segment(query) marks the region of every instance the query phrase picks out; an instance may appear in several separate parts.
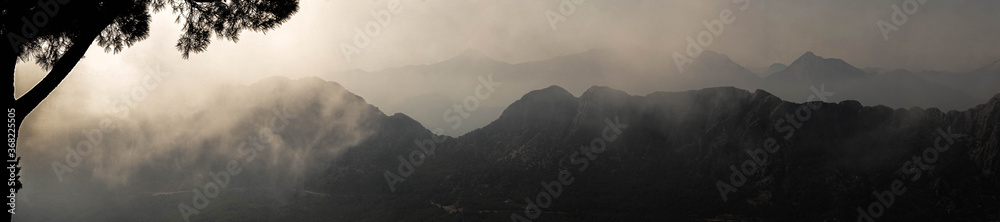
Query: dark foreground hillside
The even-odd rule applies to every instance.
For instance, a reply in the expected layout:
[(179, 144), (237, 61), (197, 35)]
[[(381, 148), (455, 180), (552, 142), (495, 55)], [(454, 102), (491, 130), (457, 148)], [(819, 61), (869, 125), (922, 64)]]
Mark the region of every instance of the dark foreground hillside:
[[(969, 220), (1000, 219), (1000, 183), (997, 176), (1000, 115), (1000, 95), (969, 111), (943, 113), (937, 109), (893, 109), (883, 106), (867, 107), (855, 102), (794, 104), (763, 91), (749, 92), (731, 87), (634, 96), (610, 88), (593, 87), (578, 98), (555, 86), (531, 92), (510, 106), (498, 120), (483, 128), (445, 142), (404, 181), (394, 184), (396, 190), (391, 193), (384, 172), (400, 175), (400, 159), (419, 148), (410, 141), (432, 138), (424, 129), (406, 129), (416, 123), (398, 115), (388, 118), (392, 129), (347, 152), (336, 161), (327, 178), (315, 180), (308, 186), (329, 193), (355, 197), (332, 201), (343, 205), (356, 204), (360, 207), (340, 213), (352, 220), (409, 220), (442, 219), (510, 221), (513, 213), (530, 219), (523, 210), (531, 204), (544, 206), (545, 196), (552, 196), (551, 204), (528, 212), (543, 211), (537, 220), (578, 220), (756, 219), (853, 221), (862, 216), (880, 220), (952, 219)], [(606, 151), (587, 154), (580, 146), (590, 146), (596, 139), (604, 141)], [(570, 174), (572, 183), (561, 183), (561, 193), (552, 183), (559, 180), (561, 171)], [(897, 179), (905, 191), (886, 196)], [(626, 124), (619, 134), (611, 125)], [(746, 173), (735, 176), (732, 167)], [(727, 191), (725, 201), (719, 191)]]
[[(294, 115), (285, 131), (276, 132), (282, 142), (242, 165), (246, 173), (233, 176), (231, 182), (189, 219), (196, 221), (499, 221), (609, 221), (742, 220), (855, 221), (866, 216), (880, 221), (939, 220), (979, 221), (1000, 219), (1000, 182), (998, 178), (1000, 131), (1000, 94), (973, 109), (943, 113), (937, 109), (894, 109), (882, 106), (865, 106), (853, 101), (837, 102), (836, 89), (821, 89), (811, 96), (828, 102), (790, 103), (761, 90), (753, 92), (735, 88), (713, 88), (681, 92), (659, 92), (639, 97), (606, 87), (592, 87), (578, 98), (558, 86), (532, 91), (509, 106), (495, 122), (457, 138), (437, 136), (404, 114), (386, 115), (339, 86), (316, 79), (270, 79), (266, 82), (232, 90), (210, 103), (215, 107), (194, 113), (204, 119), (228, 112), (226, 98), (267, 94), (279, 99), (270, 102)], [(129, 186), (107, 187), (95, 179), (78, 179), (104, 172), (93, 160), (84, 164), (57, 186), (80, 186), (49, 197), (27, 189), (24, 209), (42, 205), (65, 209), (59, 213), (39, 214), (27, 219), (61, 220), (76, 218), (117, 221), (147, 219), (182, 220), (179, 204), (192, 205), (193, 192), (212, 180), (205, 174), (225, 169), (227, 161), (241, 158), (234, 149), (240, 138), (252, 136), (266, 117), (237, 120), (229, 135), (238, 139), (213, 139), (198, 143), (179, 143), (183, 148), (139, 164)], [(45, 165), (24, 168), (48, 178), (51, 169)], [(272, 107), (263, 105), (250, 114), (267, 117)], [(106, 138), (129, 142), (132, 133)], [(141, 120), (136, 127), (123, 129), (139, 131), (145, 128)], [(202, 154), (195, 160), (186, 153)]]

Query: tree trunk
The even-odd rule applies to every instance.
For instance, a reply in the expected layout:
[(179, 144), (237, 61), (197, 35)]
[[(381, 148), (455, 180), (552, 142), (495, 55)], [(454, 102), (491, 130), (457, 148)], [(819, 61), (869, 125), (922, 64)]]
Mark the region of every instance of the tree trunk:
[(53, 66), (51, 70), (38, 84), (16, 101), (17, 105), (18, 111), (27, 114), (34, 110), (65, 78), (72, 70), (84, 55), (100, 33), (112, 22), (114, 17), (103, 19), (92, 27), (80, 33), (81, 34), (73, 39), (73, 44), (66, 52)]
[[(114, 10), (117, 12), (100, 15), (90, 27), (84, 30), (77, 36), (73, 38), (73, 44), (58, 61), (54, 64), (52, 69), (39, 83), (18, 99), (14, 98), (14, 67), (17, 62), (16, 55), (11, 54), (14, 58), (4, 58), (4, 64), (11, 66), (5, 69), (11, 77), (12, 81), (9, 86), (7, 99), (8, 123), (8, 151), (6, 167), (14, 167), (13, 173), (15, 177), (13, 183), (7, 183), (7, 191), (13, 188), (14, 192), (10, 195), (15, 194), (23, 185), (19, 179), (20, 168), (18, 163), (20, 158), (12, 150), (16, 151), (19, 138), (20, 129), (23, 124), (23, 120), (59, 85), (72, 70), (103, 30), (116, 19), (122, 10)], [(8, 214), (12, 220), (13, 214)]]

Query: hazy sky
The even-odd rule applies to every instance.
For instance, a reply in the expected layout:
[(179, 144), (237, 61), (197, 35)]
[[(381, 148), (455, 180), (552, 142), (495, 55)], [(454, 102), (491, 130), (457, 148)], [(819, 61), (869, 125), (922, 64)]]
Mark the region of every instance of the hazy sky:
[[(885, 40), (876, 25), (879, 20), (892, 20), (893, 4), (902, 5), (904, 0), (697, 0), (675, 1), (651, 0), (425, 0), (403, 0), (396, 13), (389, 12), (388, 0), (301, 0), (300, 11), (278, 29), (265, 33), (244, 32), (239, 43), (216, 39), (204, 53), (193, 54), (185, 61), (175, 47), (181, 28), (169, 11), (153, 15), (151, 36), (118, 54), (107, 53), (95, 44), (67, 78), (32, 115), (40, 118), (27, 118), (24, 143), (37, 147), (28, 153), (58, 158), (65, 154), (66, 145), (81, 141), (80, 129), (90, 129), (113, 108), (118, 108), (119, 99), (142, 91), (147, 102), (137, 101), (135, 117), (121, 119), (122, 125), (150, 131), (149, 138), (122, 133), (107, 137), (112, 151), (92, 158), (91, 162), (109, 164), (98, 167), (93, 177), (114, 185), (126, 184), (130, 174), (137, 174), (136, 164), (157, 164), (161, 154), (187, 148), (168, 145), (172, 141), (226, 138), (226, 129), (244, 127), (233, 123), (286, 100), (307, 103), (303, 98), (322, 97), (328, 101), (327, 111), (347, 107), (328, 92), (302, 90), (282, 95), (232, 90), (215, 83), (248, 85), (270, 76), (300, 77), (315, 76), (342, 83), (365, 76), (346, 76), (349, 69), (377, 70), (408, 65), (438, 63), (471, 48), (498, 60), (514, 63), (540, 60), (600, 48), (616, 49), (624, 60), (642, 57), (627, 52), (683, 52), (687, 39), (707, 30), (702, 22), (719, 19), (720, 13), (729, 9), (735, 18), (706, 49), (726, 54), (734, 61), (752, 69), (778, 62), (788, 64), (808, 50), (824, 57), (840, 58), (858, 67), (879, 67), (891, 69), (968, 71), (1000, 59), (1000, 0), (928, 0)], [(355, 92), (391, 115), (391, 100), (378, 98), (417, 98), (421, 93), (406, 93), (449, 83), (418, 84), (379, 81)], [(507, 82), (485, 106), (475, 117), (486, 121), (464, 123), (470, 130), (494, 120), (509, 102), (534, 89), (498, 76), (498, 82)], [(384, 11), (393, 16), (348, 62), (340, 46), (354, 43), (355, 31), (380, 22), (372, 15)], [(16, 66), (17, 97), (47, 73), (30, 62)], [(270, 156), (294, 161), (301, 156), (314, 156), (313, 147), (333, 147), (329, 144), (311, 143), (301, 146), (287, 146), (302, 151)], [(560, 3), (582, 2), (553, 29), (545, 14), (560, 13)], [(427, 113), (435, 119), (450, 106), (414, 105), (427, 107)], [(159, 88), (147, 88), (143, 83), (151, 74), (163, 79)], [(476, 87), (474, 78), (487, 73), (470, 73), (468, 85), (454, 86), (455, 90)], [(349, 116), (347, 121), (328, 123), (350, 128), (363, 120)], [(163, 143), (161, 152), (137, 151), (135, 143), (150, 147)], [(343, 144), (334, 144), (341, 148), (367, 137), (361, 132)], [(42, 174), (43, 181), (56, 179), (48, 168), (36, 168)], [(232, 107), (226, 108), (207, 98), (223, 98)], [(468, 98), (468, 91), (451, 97)], [(30, 190), (26, 192), (46, 193), (46, 189)], [(220, 95), (240, 94), (242, 96), (210, 97)], [(343, 84), (348, 90), (358, 86)], [(644, 81), (621, 77), (625, 81)], [(188, 131), (197, 138), (185, 137)]]
[[(201, 79), (248, 84), (267, 76), (280, 75), (292, 77), (310, 76), (351, 69), (375, 70), (413, 64), (425, 64), (441, 61), (470, 48), (479, 50), (496, 59), (513, 63), (531, 61), (580, 52), (592, 48), (613, 48), (623, 50), (653, 50), (668, 53), (683, 50), (688, 36), (694, 37), (705, 28), (701, 21), (717, 19), (723, 9), (732, 9), (735, 19), (707, 49), (727, 54), (735, 61), (747, 67), (764, 67), (774, 62), (789, 63), (807, 50), (822, 56), (840, 58), (859, 67), (877, 66), (892, 69), (966, 71), (1000, 59), (1000, 0), (973, 0), (927, 1), (885, 40), (876, 23), (879, 19), (890, 21), (894, 4), (902, 6), (904, 0), (855, 0), (833, 1), (807, 0), (749, 0), (746, 10), (739, 10), (746, 3), (739, 0), (684, 1), (641, 0), (585, 0), (553, 30), (546, 16), (548, 10), (559, 14), (561, 1), (552, 0), (456, 1), (428, 0), (402, 0), (398, 10), (367, 46), (347, 60), (341, 50), (342, 44), (351, 44), (356, 36), (355, 29), (363, 30), (369, 23), (377, 22), (372, 13), (388, 9), (389, 0), (302, 0), (300, 11), (281, 27), (266, 34), (245, 32), (238, 44), (216, 39), (205, 53), (192, 55), (190, 60), (182, 60), (174, 47), (180, 32), (180, 25), (173, 23), (173, 15), (165, 11), (154, 15), (149, 38), (115, 55), (93, 46), (71, 75), (110, 89), (137, 82), (135, 71), (157, 66), (176, 73)], [(20, 64), (17, 69), (19, 87), (37, 81), (44, 73), (32, 64)]]
[[(57, 179), (47, 162), (36, 160), (63, 158), (69, 145), (84, 140), (83, 130), (90, 130), (111, 111), (118, 110), (122, 97), (140, 98), (134, 116), (118, 120), (125, 132), (107, 135), (106, 147), (84, 161), (94, 167), (93, 174), (75, 173), (72, 178), (121, 186), (142, 172), (142, 164), (176, 170), (191, 185), (203, 184), (204, 173), (220, 160), (196, 158), (205, 141), (239, 142), (246, 134), (232, 133), (253, 130), (241, 121), (251, 122), (258, 112), (287, 104), (305, 110), (319, 100), (318, 116), (343, 116), (335, 121), (309, 117), (303, 112), (303, 120), (320, 120), (316, 132), (303, 132), (293, 138), (307, 142), (286, 144), (267, 155), (289, 172), (273, 181), (291, 181), (307, 169), (323, 169), (300, 163), (309, 158), (320, 160), (327, 151), (338, 152), (368, 137), (364, 112), (342, 114), (336, 111), (356, 104), (337, 96), (344, 92), (318, 85), (327, 91), (295, 89), (283, 94), (220, 85), (216, 83), (249, 85), (269, 76), (301, 77), (320, 76), (326, 80), (339, 82), (391, 116), (392, 99), (421, 102), (419, 90), (447, 88), (454, 92), (479, 86), (475, 78), (488, 73), (469, 73), (469, 80), (453, 87), (442, 81), (428, 84), (373, 81), (368, 85), (349, 85), (352, 79), (369, 78), (339, 71), (358, 69), (372, 71), (403, 66), (441, 62), (469, 49), (478, 50), (495, 59), (512, 63), (536, 61), (602, 47), (617, 50), (621, 60), (633, 61), (652, 51), (667, 54), (685, 51), (686, 39), (707, 31), (703, 22), (719, 19), (721, 12), (730, 11), (735, 18), (705, 49), (727, 54), (732, 60), (752, 70), (778, 62), (788, 64), (808, 50), (827, 58), (840, 58), (858, 67), (880, 67), (890, 69), (968, 71), (1000, 59), (1000, 0), (926, 0), (886, 41), (876, 24), (879, 20), (891, 21), (894, 4), (903, 7), (903, 0), (402, 0), (397, 10), (390, 10), (390, 0), (300, 0), (300, 11), (278, 28), (267, 33), (243, 32), (238, 43), (215, 39), (205, 53), (193, 54), (185, 61), (174, 47), (182, 29), (168, 10), (153, 15), (149, 37), (118, 54), (107, 53), (95, 44), (62, 83), (26, 121), (22, 143), (31, 148), (23, 156), (35, 160), (27, 172), (43, 173), (27, 180), (42, 181)], [(465, 126), (470, 130), (496, 119), (505, 106), (533, 88), (498, 75), (497, 82), (507, 82)], [(21, 95), (48, 73), (31, 62), (18, 64), (15, 71), (16, 97)], [(381, 27), (368, 43), (347, 60), (341, 46), (354, 45), (357, 32), (377, 24)], [(430, 119), (439, 117), (450, 106), (413, 103), (424, 108)], [(43, 186), (32, 186), (21, 198), (51, 195)], [(144, 85), (152, 75), (162, 79), (156, 89)], [(326, 138), (326, 131), (354, 132), (343, 137)], [(203, 160), (203, 171), (179, 167)], [(546, 15), (558, 14), (564, 19), (553, 27)], [(158, 162), (181, 150), (176, 162)], [(643, 82), (629, 77), (606, 82), (629, 86), (615, 81)], [(449, 97), (461, 99), (474, 94), (466, 91)], [(559, 9), (571, 3), (575, 10)], [(233, 152), (219, 154), (227, 160)], [(69, 184), (52, 182), (53, 188)], [(594, 79), (577, 78), (589, 84)], [(389, 14), (392, 20), (377, 17)]]

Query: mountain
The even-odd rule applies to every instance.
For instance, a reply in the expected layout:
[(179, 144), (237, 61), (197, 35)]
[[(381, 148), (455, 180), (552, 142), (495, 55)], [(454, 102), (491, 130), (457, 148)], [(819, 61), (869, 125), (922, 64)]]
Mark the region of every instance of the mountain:
[[(330, 73), (323, 77), (329, 80), (336, 80), (353, 92), (364, 97), (368, 101), (389, 113), (401, 112), (413, 117), (430, 129), (440, 128), (445, 129), (444, 135), (459, 136), (481, 127), (498, 117), (505, 107), (529, 91), (557, 84), (578, 95), (592, 85), (609, 85), (617, 87), (635, 89), (639, 92), (650, 92), (662, 89), (669, 84), (685, 85), (675, 82), (667, 82), (662, 61), (652, 61), (660, 58), (653, 56), (624, 56), (622, 52), (606, 49), (591, 49), (582, 52), (536, 61), (511, 64), (494, 60), (478, 50), (467, 50), (447, 60), (432, 64), (408, 66), (368, 72), (358, 70)], [(458, 129), (452, 129), (453, 123), (442, 121), (443, 111), (455, 104), (465, 103), (468, 96), (474, 96), (481, 83), (480, 78), (490, 79), (501, 84), (484, 99), (478, 99), (480, 106), (465, 119)], [(449, 101), (431, 100), (426, 95), (453, 95)], [(654, 79), (650, 81), (634, 81), (630, 79)]]
[(753, 89), (759, 85), (762, 79), (749, 70), (731, 60), (728, 56), (716, 52), (705, 50), (688, 67), (684, 73), (681, 73), (681, 78), (672, 79), (677, 82), (674, 88), (687, 90), (688, 89), (699, 89), (708, 87), (731, 86)]
[(996, 76), (1000, 75), (1000, 60), (998, 60), (978, 69), (972, 71), (968, 73), (968, 75), (989, 76)]
[[(201, 96), (207, 99), (174, 109), (155, 106), (139, 109), (122, 134), (107, 135), (107, 147), (96, 156), (106, 156), (74, 169), (79, 172), (53, 187), (27, 186), (20, 196), (26, 213), (42, 204), (68, 210), (17, 219), (59, 220), (84, 217), (99, 220), (132, 220), (151, 217), (180, 220), (179, 204), (189, 204), (234, 160), (245, 172), (232, 177), (191, 220), (313, 220), (378, 221), (421, 220), (444, 221), (509, 221), (513, 213), (525, 216), (525, 206), (539, 206), (541, 220), (570, 221), (645, 220), (856, 220), (858, 208), (879, 200), (871, 193), (888, 190), (893, 180), (904, 180), (907, 191), (897, 196), (879, 220), (933, 220), (958, 217), (974, 220), (998, 220), (1000, 149), (1000, 94), (970, 110), (942, 112), (937, 109), (892, 109), (884, 106), (866, 107), (855, 101), (797, 103), (787, 102), (763, 90), (750, 91), (729, 87), (673, 92), (654, 92), (641, 97), (608, 87), (592, 86), (577, 97), (558, 85), (531, 91), (510, 104), (494, 122), (459, 137), (438, 136), (405, 114), (386, 115), (337, 84), (313, 78), (294, 80), (271, 78), (249, 86), (224, 86)], [(276, 139), (251, 162), (237, 146), (269, 123), (276, 107), (290, 117), (286, 130), (274, 130)], [(43, 163), (62, 160), (63, 142), (23, 137), (35, 148), (27, 154)], [(930, 165), (915, 182), (911, 171), (899, 170), (914, 158), (919, 158), (936, 144), (949, 146), (920, 164)], [(134, 175), (123, 179), (127, 186), (100, 186), (112, 172)], [(732, 170), (747, 167), (757, 158), (760, 164), (747, 172), (742, 186), (735, 184)], [(118, 155), (132, 144), (147, 155), (133, 161)], [(49, 175), (49, 165), (24, 167), (26, 173)], [(737, 187), (735, 191), (720, 194), (720, 181)], [(137, 171), (106, 171), (117, 163)], [(761, 158), (764, 147), (777, 149)], [(81, 129), (67, 129), (66, 134), (78, 134)], [(835, 101), (840, 94), (823, 95)], [(952, 132), (941, 140), (941, 131)]]
[[(325, 176), (332, 160), (354, 147), (369, 141), (376, 141), (384, 146), (391, 146), (390, 140), (372, 140), (389, 133), (396, 140), (405, 135), (431, 136), (431, 132), (405, 115), (386, 116), (378, 109), (336, 83), (324, 81), (316, 77), (294, 80), (273, 76), (248, 86), (214, 85), (195, 90), (189, 85), (163, 83), (123, 113), (120, 106), (110, 116), (102, 112), (94, 114), (81, 107), (61, 107), (62, 101), (80, 99), (75, 95), (52, 96), (23, 128), (21, 142), (28, 148), (20, 152), (32, 161), (22, 161), (25, 188), (18, 194), (18, 221), (63, 221), (83, 218), (96, 221), (133, 221), (145, 218), (180, 221), (179, 203), (206, 212), (192, 216), (192, 220), (253, 220), (261, 215), (277, 214), (275, 207), (288, 204), (302, 197), (312, 197), (314, 193), (303, 188), (309, 183)], [(200, 201), (211, 208), (198, 207), (191, 200), (198, 197), (198, 193), (211, 197)], [(254, 205), (233, 197), (245, 197), (262, 204)], [(61, 123), (59, 128), (45, 127), (51, 122)], [(229, 207), (239, 207), (240, 213), (230, 212)], [(219, 176), (231, 168), (237, 173)], [(47, 207), (64, 209), (51, 213)]]
[[(697, 90), (702, 88), (731, 86), (746, 89), (763, 89), (791, 101), (800, 102), (811, 93), (810, 88), (823, 85), (840, 92), (843, 99), (856, 100), (867, 105), (883, 105), (902, 108), (915, 107), (934, 107), (945, 110), (965, 110), (1000, 92), (996, 82), (1000, 81), (996, 62), (970, 72), (953, 75), (944, 72), (892, 73), (880, 68), (859, 69), (840, 59), (820, 57), (812, 52), (806, 52), (788, 65), (775, 63), (764, 69), (755, 69), (758, 75), (721, 53), (705, 51), (685, 67), (685, 72), (679, 73), (669, 52), (658, 51), (594, 49), (547, 59), (512, 64), (495, 60), (478, 50), (469, 49), (445, 61), (429, 64), (407, 66), (369, 72), (356, 70), (328, 74), (323, 78), (340, 82), (347, 88), (388, 113), (406, 113), (430, 129), (442, 128), (445, 135), (460, 136), (485, 125), (496, 118), (506, 106), (532, 90), (558, 84), (576, 96), (596, 84), (622, 89), (634, 94), (646, 94), (657, 91)], [(480, 85), (480, 78), (490, 77), (501, 84), (487, 99), (479, 99), (480, 107), (454, 128), (455, 122), (443, 121), (443, 111), (454, 105), (463, 103)], [(454, 95), (448, 98), (432, 97), (428, 95)]]
[[(970, 110), (944, 113), (936, 109), (891, 109), (883, 106), (866, 107), (855, 101), (801, 104), (786, 102), (762, 90), (751, 92), (729, 87), (677, 92), (658, 92), (639, 97), (606, 87), (592, 87), (577, 98), (560, 87), (552, 86), (528, 93), (508, 107), (497, 120), (482, 128), (440, 144), (433, 158), (426, 161), (392, 193), (377, 169), (395, 172), (401, 161), (375, 155), (380, 149), (356, 147), (349, 152), (370, 153), (359, 161), (367, 170), (356, 173), (347, 171), (315, 188), (352, 197), (340, 200), (342, 204), (361, 202), (366, 206), (379, 206), (390, 211), (357, 209), (346, 213), (346, 218), (380, 220), (450, 220), (507, 221), (512, 213), (520, 213), (540, 193), (547, 192), (543, 185), (556, 180), (561, 171), (570, 171), (575, 182), (565, 185), (538, 220), (595, 221), (618, 219), (671, 220), (726, 220), (754, 218), (774, 220), (856, 220), (858, 208), (879, 200), (870, 193), (886, 190), (894, 179), (912, 178), (899, 168), (940, 140), (939, 129), (957, 134), (949, 150), (939, 153), (932, 169), (922, 173), (923, 178), (907, 184), (908, 192), (895, 198), (895, 205), (880, 219), (893, 220), (938, 219), (959, 216), (972, 219), (997, 218), (998, 180), (1000, 129), (1000, 95)], [(753, 158), (744, 151), (760, 149), (770, 137), (782, 148), (771, 155), (764, 165), (723, 202), (715, 181), (730, 181), (729, 165), (738, 166)], [(584, 155), (579, 147), (603, 143), (605, 152)], [(812, 108), (797, 128), (784, 121)], [(626, 124), (616, 135), (609, 125)], [(334, 185), (350, 182), (363, 190)]]
[[(456, 101), (462, 101), (466, 98), (455, 98), (435, 93), (430, 94), (413, 96), (401, 102), (387, 107), (386, 110), (393, 110), (390, 112), (404, 113), (408, 116), (416, 120), (429, 129), (441, 129), (442, 134), (452, 136), (458, 136), (484, 126), (498, 117), (504, 108), (493, 105), (487, 105), (481, 104), (469, 112), (465, 108), (463, 103), (459, 103)], [(468, 113), (468, 118), (455, 119), (462, 116), (461, 112), (456, 111), (456, 104), (461, 108), (457, 110)]]
[(977, 98), (988, 98), (992, 95), (1000, 91), (1000, 84), (995, 84), (1000, 81), (1000, 59), (980, 68), (962, 73), (958, 73), (935, 71), (928, 71), (917, 74), (926, 80), (948, 86), (955, 89), (962, 91)]
[[(901, 108), (916, 107), (929, 108), (933, 107), (945, 110), (963, 110), (971, 108), (986, 98), (1000, 91), (995, 89), (987, 96), (983, 97), (975, 96), (967, 91), (959, 90), (958, 85), (934, 81), (924, 75), (917, 75), (905, 70), (879, 71), (870, 68), (869, 71), (863, 71), (839, 59), (825, 58), (816, 55), (808, 51), (785, 69), (767, 77), (767, 81), (760, 85), (759, 89), (765, 89), (779, 96), (795, 99), (801, 96), (810, 94), (810, 86), (817, 87), (821, 85), (838, 92), (841, 98), (856, 100), (867, 105), (882, 105)], [(976, 96), (992, 91), (987, 89)], [(949, 76), (948, 79), (955, 80), (962, 79)]]
[(945, 110), (962, 110), (970, 108), (983, 101), (967, 93), (948, 86), (926, 80), (906, 70), (895, 70), (881, 73), (859, 81), (849, 81), (832, 83), (827, 86), (839, 89), (849, 89), (842, 92), (844, 97), (855, 99), (867, 104), (877, 104), (892, 107), (923, 107), (927, 108), (934, 107)]
[(783, 70), (767, 77), (769, 80), (790, 81), (797, 81), (813, 83), (851, 80), (869, 77), (872, 75), (851, 65), (840, 59), (819, 57), (812, 52), (806, 52)]
[(766, 77), (783, 70), (788, 67), (786, 64), (780, 63), (773, 63), (767, 66), (758, 66), (750, 70), (754, 72), (754, 73), (762, 78), (766, 78)]
[(764, 71), (763, 76), (769, 76), (775, 73), (777, 73), (787, 68), (788, 66), (784, 64), (780, 63), (774, 63), (771, 65)]

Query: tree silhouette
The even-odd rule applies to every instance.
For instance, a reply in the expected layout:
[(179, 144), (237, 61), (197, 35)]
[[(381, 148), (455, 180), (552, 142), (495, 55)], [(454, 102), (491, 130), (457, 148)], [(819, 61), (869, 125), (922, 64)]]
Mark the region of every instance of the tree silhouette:
[[(287, 20), (299, 9), (297, 0), (4, 0), (0, 14), (4, 21), (0, 25), (0, 35), (10, 43), (9, 47), (0, 46), (4, 52), (0, 68), (7, 72), (13, 82), (5, 86), (8, 97), (8, 142), (11, 149), (16, 146), (11, 137), (16, 137), (23, 119), (48, 96), (71, 71), (94, 42), (109, 52), (116, 53), (146, 38), (149, 33), (150, 14), (169, 9), (177, 16), (175, 22), (183, 24), (183, 31), (175, 46), (186, 60), (190, 54), (204, 51), (211, 42), (211, 36), (237, 42), (243, 29), (262, 33), (274, 29)], [(18, 61), (28, 61), (32, 59), (49, 72), (38, 84), (18, 99), (14, 99), (14, 70)], [(10, 153), (7, 159), (15, 159)], [(12, 119), (16, 124), (10, 126)], [(9, 113), (16, 113), (12, 118)], [(15, 186), (20, 187), (19, 181)]]

